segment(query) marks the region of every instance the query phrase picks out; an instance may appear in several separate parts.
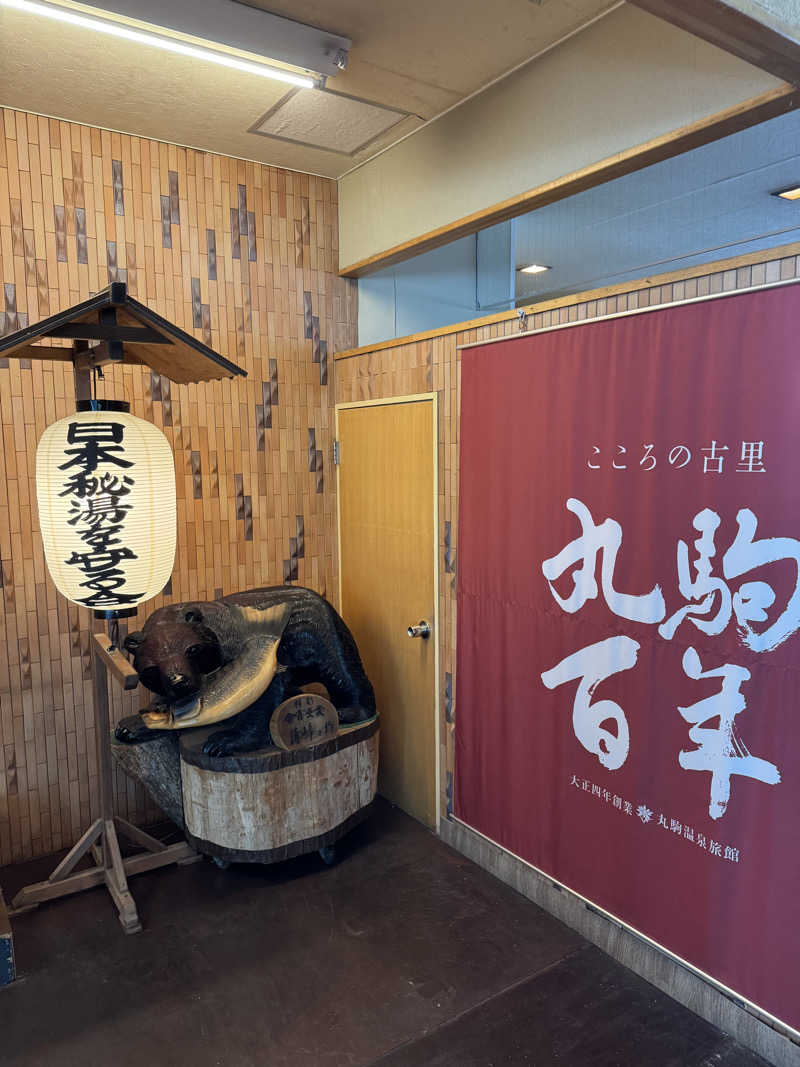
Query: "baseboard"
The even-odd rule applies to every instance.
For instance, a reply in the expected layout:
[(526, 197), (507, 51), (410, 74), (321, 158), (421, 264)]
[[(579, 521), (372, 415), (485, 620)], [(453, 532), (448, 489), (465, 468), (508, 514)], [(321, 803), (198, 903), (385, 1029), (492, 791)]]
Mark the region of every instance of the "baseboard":
[(640, 976), (777, 1067), (800, 1067), (800, 1035), (767, 1016), (758, 1014), (758, 1009), (726, 991), (592, 905), (487, 838), (453, 818), (441, 821), (440, 834), (443, 841), (528, 898)]

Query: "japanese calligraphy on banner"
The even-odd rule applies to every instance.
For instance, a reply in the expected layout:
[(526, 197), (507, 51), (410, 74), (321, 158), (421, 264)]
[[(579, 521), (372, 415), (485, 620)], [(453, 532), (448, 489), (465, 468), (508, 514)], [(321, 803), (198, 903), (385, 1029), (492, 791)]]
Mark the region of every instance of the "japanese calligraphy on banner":
[(795, 1028), (800, 1028), (796, 963), (800, 950), (800, 718), (800, 285), (791, 285), (556, 330), (462, 351), (462, 369), (455, 815)]

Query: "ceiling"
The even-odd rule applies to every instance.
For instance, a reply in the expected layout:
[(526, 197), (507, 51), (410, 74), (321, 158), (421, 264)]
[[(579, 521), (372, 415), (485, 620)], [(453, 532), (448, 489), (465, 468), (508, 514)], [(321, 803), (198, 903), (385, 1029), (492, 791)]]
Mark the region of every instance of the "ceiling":
[[(313, 99), (319, 90), (291, 90), (279, 83), (124, 41), (0, 6), (0, 34), (3, 55), (0, 67), (0, 106), (17, 108), (332, 177), (336, 177), (574, 31), (612, 6), (611, 0), (406, 0), (400, 3), (365, 0), (252, 0), (251, 5), (352, 38), (349, 69), (328, 81), (324, 103)], [(358, 107), (359, 100), (391, 111)], [(342, 136), (330, 136), (331, 123)]]

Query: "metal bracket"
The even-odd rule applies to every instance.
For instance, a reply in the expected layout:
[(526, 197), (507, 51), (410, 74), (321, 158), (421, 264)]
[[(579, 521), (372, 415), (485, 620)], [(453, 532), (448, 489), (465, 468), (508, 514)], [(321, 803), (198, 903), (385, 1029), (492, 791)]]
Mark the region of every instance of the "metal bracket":
[(339, 70), (343, 71), (347, 69), (349, 60), (349, 54), (347, 50), (340, 48), (334, 50), (330, 53), (332, 61)]

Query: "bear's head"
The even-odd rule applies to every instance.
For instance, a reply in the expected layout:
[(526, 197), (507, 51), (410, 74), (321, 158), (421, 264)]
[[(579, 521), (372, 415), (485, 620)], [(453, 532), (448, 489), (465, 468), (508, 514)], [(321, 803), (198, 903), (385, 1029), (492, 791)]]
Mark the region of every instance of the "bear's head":
[(192, 698), (199, 690), (205, 677), (236, 657), (241, 647), (240, 629), (232, 612), (224, 603), (215, 601), (174, 604), (159, 608), (148, 617), (142, 630), (127, 634), (122, 646), (133, 655), (133, 664), (143, 685), (170, 704), (180, 704)]

